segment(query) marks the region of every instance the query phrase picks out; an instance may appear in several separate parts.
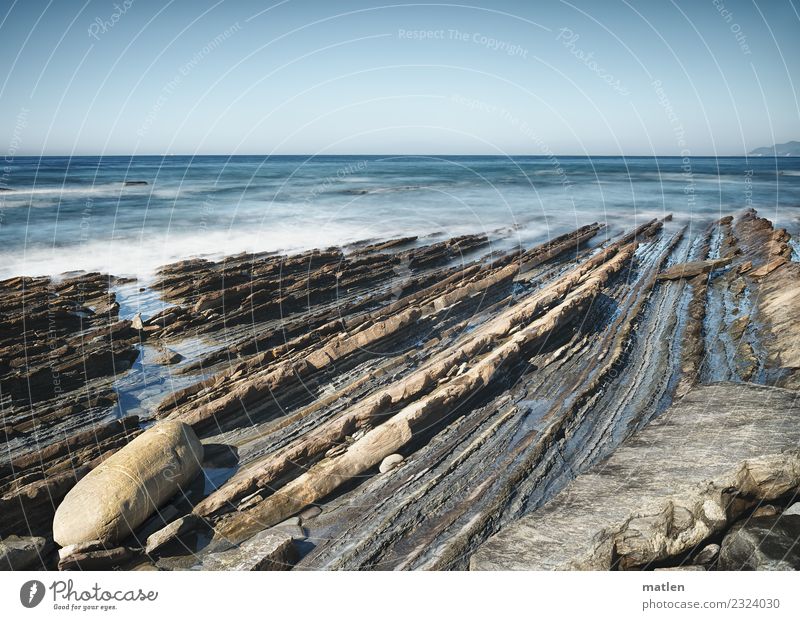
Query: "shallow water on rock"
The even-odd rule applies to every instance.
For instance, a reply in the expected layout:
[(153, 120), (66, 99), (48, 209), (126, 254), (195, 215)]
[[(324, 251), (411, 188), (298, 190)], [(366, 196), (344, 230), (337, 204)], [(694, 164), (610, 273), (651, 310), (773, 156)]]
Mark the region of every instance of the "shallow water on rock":
[(143, 321), (172, 305), (162, 300), (158, 292), (148, 287), (145, 282), (140, 280), (112, 286), (110, 290), (116, 294), (116, 299), (120, 306), (119, 315), (119, 320), (132, 320), (137, 313), (141, 315)]
[[(118, 377), (113, 386), (119, 398), (114, 414), (119, 418), (138, 414), (145, 428), (151, 424), (151, 412), (165, 396), (207, 378), (208, 373), (183, 374), (176, 371), (201, 359), (220, 345), (207, 338), (190, 336), (158, 345), (143, 343), (139, 345), (139, 355), (129, 370)], [(120, 307), (118, 318), (131, 320), (138, 313), (144, 321), (172, 305), (162, 300), (159, 293), (138, 281), (112, 287)], [(169, 365), (156, 361), (168, 351), (178, 353), (182, 358), (179, 362)]]

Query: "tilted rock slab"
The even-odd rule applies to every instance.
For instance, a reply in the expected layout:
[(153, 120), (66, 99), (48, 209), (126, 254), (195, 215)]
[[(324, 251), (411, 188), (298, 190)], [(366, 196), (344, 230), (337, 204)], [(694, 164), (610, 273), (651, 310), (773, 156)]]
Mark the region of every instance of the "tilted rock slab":
[[(292, 469), (321, 455), (352, 433), (391, 409), (399, 409), (426, 395), (455, 368), (479, 356), (481, 352), (495, 347), (513, 331), (519, 329), (563, 301), (570, 292), (585, 285), (596, 293), (595, 272), (605, 273), (608, 267), (606, 263), (613, 261), (611, 270), (620, 270), (635, 250), (634, 240), (646, 237), (661, 229), (662, 223), (653, 220), (642, 225), (523, 301), (498, 314), (479, 330), (468, 335), (448, 349), (434, 356), (425, 364), (400, 381), (381, 389), (360, 401), (341, 415), (317, 427), (300, 439), (257, 465), (241, 471), (226, 484), (195, 507), (195, 514), (206, 517), (220, 511), (230, 510), (231, 505), (260, 488), (274, 487), (277, 479)], [(591, 233), (596, 232), (596, 225), (586, 228)], [(391, 450), (381, 454), (380, 459), (391, 454)], [(293, 512), (280, 516), (275, 523)], [(581, 235), (590, 234), (585, 230), (581, 229)], [(592, 294), (586, 294), (585, 299), (590, 300)]]
[(56, 512), (53, 525), (54, 540), (60, 545), (65, 546), (95, 540), (106, 542), (117, 542), (123, 539), (146, 520), (160, 506), (194, 478), (202, 464), (203, 448), (190, 426), (181, 422), (167, 421), (156, 425), (142, 434), (86, 475), (66, 496)]
[(29, 537), (10, 536), (0, 541), (0, 571), (19, 570), (30, 569), (34, 567), (41, 567), (42, 563), (42, 558), (46, 550), (47, 542), (43, 537)]
[(710, 273), (712, 271), (726, 267), (732, 262), (732, 258), (723, 258), (723, 259), (696, 261), (680, 263), (671, 267), (658, 275), (657, 280), (668, 280), (686, 278), (692, 278), (698, 275)]
[[(234, 542), (245, 540), (257, 532), (277, 523), (331, 493), (347, 481), (380, 464), (383, 459), (398, 451), (461, 401), (478, 392), (500, 376), (502, 368), (520, 356), (523, 350), (534, 345), (585, 311), (611, 276), (621, 271), (636, 250), (637, 242), (621, 246), (614, 244), (555, 284), (532, 296), (532, 300), (511, 308), (483, 327), (449, 355), (453, 362), (439, 361), (437, 374), (447, 374), (442, 371), (466, 360), (474, 361), (472, 367), (421, 398), (409, 404), (348, 447), (344, 454), (320, 461), (250, 510), (229, 515), (224, 522), (214, 527), (217, 533)], [(545, 304), (555, 304), (550, 310), (526, 324), (524, 318), (532, 318)], [(421, 370), (424, 382), (430, 382), (424, 372), (434, 372), (429, 365)], [(480, 353), (488, 347), (490, 352), (475, 362)], [(405, 383), (420, 380), (412, 377), (399, 386), (406, 390)], [(506, 341), (498, 343), (494, 341), (505, 336)]]
[(800, 489), (800, 392), (749, 384), (719, 383), (695, 388), (657, 420), (628, 438), (612, 456), (579, 476), (548, 504), (499, 531), (476, 551), (470, 562), (470, 570), (607, 570), (615, 566), (630, 568), (663, 561), (692, 550), (712, 535), (726, 529), (741, 513), (759, 502), (772, 500)]
[(298, 560), (299, 556), (291, 535), (280, 531), (265, 530), (259, 533), (241, 545), (226, 551), (209, 554), (198, 568), (203, 570), (270, 571), (290, 570)]
[(796, 372), (800, 365), (800, 264), (788, 263), (773, 271), (760, 281), (758, 303), (758, 319), (766, 323), (772, 337), (764, 339), (764, 346), (768, 355), (768, 366), (779, 369), (775, 379), (778, 386), (794, 389), (800, 388), (800, 378)]

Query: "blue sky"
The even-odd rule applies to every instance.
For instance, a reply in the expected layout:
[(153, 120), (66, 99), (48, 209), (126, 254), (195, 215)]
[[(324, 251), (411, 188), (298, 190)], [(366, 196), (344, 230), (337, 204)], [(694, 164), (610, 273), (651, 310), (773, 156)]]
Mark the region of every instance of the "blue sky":
[(432, 3), (332, 1), (100, 0), (0, 2), (0, 148), (16, 155), (67, 154), (439, 153), (737, 155), (757, 147), (800, 138), (800, 4), (797, 0), (587, 1)]

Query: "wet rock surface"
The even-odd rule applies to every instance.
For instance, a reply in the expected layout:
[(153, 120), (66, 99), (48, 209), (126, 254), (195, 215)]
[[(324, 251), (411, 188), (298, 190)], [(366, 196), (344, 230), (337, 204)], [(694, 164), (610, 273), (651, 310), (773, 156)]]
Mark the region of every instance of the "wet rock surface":
[(709, 273), (717, 269), (720, 269), (730, 264), (731, 258), (701, 261), (695, 261), (677, 264), (664, 271), (658, 275), (658, 280), (669, 280), (685, 278), (692, 278), (699, 275)]
[[(672, 403), (702, 384), (726, 381), (800, 388), (798, 265), (790, 260), (789, 235), (750, 210), (689, 231), (666, 220), (649, 222), (619, 235), (592, 223), (533, 247), (513, 247), (509, 230), (457, 237), (404, 238), (294, 254), (265, 253), (182, 261), (162, 268), (145, 293), (160, 300), (151, 311), (128, 307), (120, 321), (124, 284), (105, 274), (80, 274), (62, 278), (17, 278), (0, 283), (0, 398), (7, 449), (0, 461), (0, 537), (37, 535), (53, 541), (53, 514), (73, 487), (159, 420), (188, 424), (203, 444), (202, 473), (159, 499), (159, 513), (140, 520), (82, 561), (105, 567), (177, 569), (271, 565), (268, 537), (281, 538), (274, 566), (302, 569), (464, 569), (485, 541), (519, 519), (549, 509), (569, 483), (610, 456), (629, 437), (658, 423)], [(754, 457), (771, 455), (761, 437), (754, 436)], [(689, 522), (690, 512), (674, 511), (675, 523)], [(631, 563), (641, 551), (631, 536)], [(680, 481), (663, 479), (664, 493)], [(615, 513), (611, 499), (600, 512)]]
[(112, 413), (118, 403), (113, 383), (117, 376), (127, 372), (138, 356), (139, 339), (126, 320), (119, 320), (119, 305), (111, 287), (119, 281), (106, 275), (91, 273), (61, 279), (20, 277), (0, 282), (0, 408), (3, 413), (0, 434), (5, 448), (0, 459), (0, 537), (20, 533), (50, 537), (52, 518), (58, 504), (74, 484), (94, 466), (135, 437), (140, 432), (138, 417), (132, 416), (120, 418)]

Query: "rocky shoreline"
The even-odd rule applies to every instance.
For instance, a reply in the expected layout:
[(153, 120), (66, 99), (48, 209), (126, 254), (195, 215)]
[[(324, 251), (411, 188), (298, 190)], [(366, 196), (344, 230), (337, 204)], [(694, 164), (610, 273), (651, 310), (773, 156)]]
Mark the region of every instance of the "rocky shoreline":
[[(507, 249), (513, 230), (450, 238), (404, 238), (287, 255), (268, 253), (188, 260), (163, 267), (147, 291), (159, 300), (157, 309), (121, 319), (121, 291), (136, 284), (105, 274), (69, 274), (61, 278), (16, 278), (0, 282), (0, 394), (4, 447), (0, 463), (0, 568), (238, 569), (274, 569), (659, 568), (682, 565), (732, 567), (753, 538), (747, 525), (789, 510), (800, 483), (796, 451), (800, 431), (795, 396), (800, 385), (800, 264), (793, 262), (789, 234), (750, 210), (697, 229), (654, 220), (613, 236), (601, 224), (589, 224), (535, 247)], [(691, 508), (692, 525), (675, 531), (675, 494), (695, 498), (688, 483), (735, 490), (735, 508), (714, 522)], [(640, 440), (664, 452), (676, 437), (669, 421), (693, 415), (691, 404), (711, 398), (719, 399), (707, 428), (687, 423), (674, 471), (636, 449)], [(138, 472), (139, 485), (158, 492), (112, 491), (93, 503), (98, 476), (121, 469)], [(755, 406), (724, 418), (728, 405), (747, 401), (755, 389), (781, 395), (774, 411)], [(746, 463), (781, 490), (777, 495), (736, 477)], [(626, 455), (651, 464), (635, 469), (642, 481), (614, 482)], [(670, 519), (638, 514), (637, 494), (660, 507), (671, 500)], [(705, 565), (693, 556), (733, 535), (739, 547), (724, 544)], [(600, 474), (608, 477), (602, 490), (588, 483)], [(133, 376), (143, 377), (144, 388), (131, 389)], [(550, 540), (547, 554), (531, 543)], [(784, 540), (795, 531), (790, 512)]]

